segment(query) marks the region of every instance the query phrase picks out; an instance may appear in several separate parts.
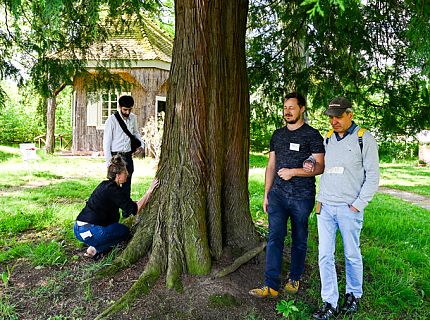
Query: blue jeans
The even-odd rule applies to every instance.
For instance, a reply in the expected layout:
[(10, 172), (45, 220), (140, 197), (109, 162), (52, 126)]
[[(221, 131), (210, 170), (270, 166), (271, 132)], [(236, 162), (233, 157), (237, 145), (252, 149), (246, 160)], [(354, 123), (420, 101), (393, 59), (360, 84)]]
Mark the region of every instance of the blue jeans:
[(335, 251), (337, 230), (339, 229), (343, 242), (346, 270), (346, 293), (353, 293), (356, 298), (362, 297), (363, 267), (362, 257), (360, 249), (360, 235), (363, 224), (363, 212), (352, 212), (347, 204), (337, 206), (322, 204), (321, 213), (317, 215), (319, 243), (319, 264), (321, 283), (321, 294), (323, 302), (329, 302), (333, 307), (337, 306), (339, 297), (337, 277), (335, 265)]
[(299, 280), (304, 270), (305, 259), (307, 250), (308, 228), (308, 218), (314, 206), (315, 198), (307, 199), (286, 198), (281, 191), (271, 189), (268, 195), (268, 207), (269, 235), (266, 252), (266, 260), (265, 285), (279, 291), (280, 283), (280, 276), (282, 268), (282, 260), (284, 245), (284, 240), (287, 233), (287, 224), (289, 217), (291, 220), (291, 239), (292, 237), (290, 272), (289, 277), (293, 280)]
[(101, 253), (107, 250), (123, 241), (130, 239), (131, 235), (130, 231), (128, 227), (122, 224), (118, 223), (114, 223), (105, 227), (97, 225), (91, 224), (80, 226), (79, 227), (75, 221), (74, 228), (74, 232), (75, 236), (79, 241), (83, 242), (89, 246), (95, 247), (96, 251)]

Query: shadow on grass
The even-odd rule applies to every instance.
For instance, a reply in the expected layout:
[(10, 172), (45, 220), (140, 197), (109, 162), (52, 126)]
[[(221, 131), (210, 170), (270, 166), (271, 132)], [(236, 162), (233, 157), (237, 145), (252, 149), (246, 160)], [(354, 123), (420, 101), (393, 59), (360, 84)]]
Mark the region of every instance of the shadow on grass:
[(5, 151), (0, 150), (0, 162), (4, 162), (9, 160), (13, 158), (19, 158), (20, 156), (19, 154), (15, 153), (3, 152)]

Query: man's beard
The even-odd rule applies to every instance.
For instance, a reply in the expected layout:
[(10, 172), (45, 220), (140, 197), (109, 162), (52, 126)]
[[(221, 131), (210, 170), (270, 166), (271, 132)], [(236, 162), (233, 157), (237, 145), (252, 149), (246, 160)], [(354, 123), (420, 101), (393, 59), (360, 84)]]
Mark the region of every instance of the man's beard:
[(121, 112), (122, 117), (124, 118), (128, 118), (129, 116), (129, 114), (125, 114)]
[(285, 120), (287, 124), (294, 124), (298, 122), (300, 118), (300, 116), (298, 116), (295, 118), (290, 119), (292, 118), (288, 119), (290, 120), (285, 119)]

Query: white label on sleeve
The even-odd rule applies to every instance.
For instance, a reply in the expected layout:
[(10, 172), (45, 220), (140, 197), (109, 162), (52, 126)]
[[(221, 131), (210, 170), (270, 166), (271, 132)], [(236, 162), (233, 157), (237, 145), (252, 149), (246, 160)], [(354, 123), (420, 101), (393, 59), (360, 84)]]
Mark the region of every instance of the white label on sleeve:
[(327, 168), (325, 171), (325, 173), (334, 174), (343, 174), (344, 170), (344, 167), (330, 167), (332, 168)]
[(82, 233), (80, 233), (80, 235), (84, 241), (86, 238), (92, 237), (92, 233), (88, 230), (89, 231), (86, 231)]
[(297, 151), (299, 151), (300, 147), (300, 144), (292, 143), (290, 143), (290, 150)]

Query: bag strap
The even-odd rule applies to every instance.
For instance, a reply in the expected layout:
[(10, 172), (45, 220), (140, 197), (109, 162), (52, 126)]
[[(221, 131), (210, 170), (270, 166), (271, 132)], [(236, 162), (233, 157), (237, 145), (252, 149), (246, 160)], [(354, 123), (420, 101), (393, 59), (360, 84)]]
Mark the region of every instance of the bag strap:
[(134, 137), (130, 132), (127, 127), (123, 120), (119, 114), (117, 110), (114, 114), (119, 123), (119, 124), (126, 135), (127, 134), (131, 140), (133, 136)]

